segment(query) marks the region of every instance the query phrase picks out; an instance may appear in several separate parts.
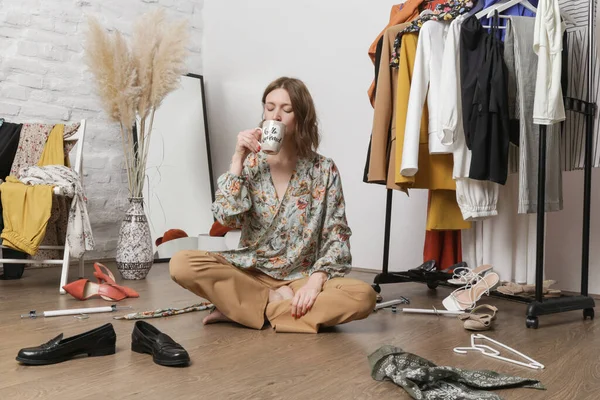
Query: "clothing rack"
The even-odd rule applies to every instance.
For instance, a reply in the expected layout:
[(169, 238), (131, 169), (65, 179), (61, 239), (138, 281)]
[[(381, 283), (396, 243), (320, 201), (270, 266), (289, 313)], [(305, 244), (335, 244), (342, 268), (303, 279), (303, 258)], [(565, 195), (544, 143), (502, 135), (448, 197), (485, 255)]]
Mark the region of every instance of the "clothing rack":
[(411, 282), (414, 280), (404, 275), (389, 272), (389, 250), (390, 244), (391, 222), (392, 213), (393, 193), (393, 189), (387, 189), (386, 208), (384, 234), (384, 244), (383, 253), (382, 272), (376, 275), (372, 287), (379, 294), (381, 290), (380, 284)]
[[(587, 101), (565, 97), (565, 109), (584, 114), (586, 118), (586, 135), (584, 169), (584, 194), (582, 240), (581, 281), (581, 290), (580, 295), (543, 299), (544, 258), (545, 206), (546, 162), (546, 126), (540, 125), (538, 180), (537, 231), (536, 244), (536, 257), (535, 300), (528, 304), (526, 315), (526, 327), (537, 329), (539, 325), (539, 316), (578, 310), (583, 310), (584, 320), (588, 318), (593, 319), (595, 303), (593, 298), (588, 295), (590, 229), (593, 139), (596, 105), (593, 101), (592, 91), (594, 87), (593, 83), (595, 35), (593, 22), (595, 7), (595, 0), (590, 0), (588, 19), (588, 46)], [(389, 272), (389, 253), (392, 211), (393, 189), (387, 189), (382, 272), (376, 275), (372, 286), (376, 292), (381, 293), (380, 284), (408, 282), (415, 282), (414, 278), (402, 273)], [(498, 297), (521, 301), (529, 302), (530, 300), (513, 296), (499, 294)], [(439, 283), (435, 281), (425, 281), (430, 289), (435, 289)]]
[(588, 60), (587, 83), (587, 101), (569, 98), (565, 98), (565, 108), (586, 115), (586, 134), (584, 168), (584, 192), (582, 244), (581, 279), (581, 290), (580, 295), (543, 300), (544, 246), (545, 212), (545, 196), (546, 138), (546, 126), (540, 126), (538, 189), (537, 229), (536, 270), (536, 300), (527, 306), (526, 328), (538, 328), (539, 324), (538, 316), (570, 311), (583, 310), (584, 319), (593, 319), (595, 303), (593, 298), (588, 295), (590, 228), (591, 204), (592, 160), (593, 149), (592, 145), (596, 105), (593, 101), (594, 50), (595, 44), (594, 25), (593, 21), (595, 8), (595, 0), (590, 0), (588, 18)]

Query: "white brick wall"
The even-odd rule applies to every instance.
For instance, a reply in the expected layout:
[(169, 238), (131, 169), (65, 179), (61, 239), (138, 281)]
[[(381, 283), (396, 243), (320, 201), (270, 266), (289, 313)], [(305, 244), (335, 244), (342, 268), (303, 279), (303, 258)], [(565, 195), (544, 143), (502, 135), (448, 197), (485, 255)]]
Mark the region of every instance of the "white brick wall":
[(87, 257), (96, 258), (113, 257), (117, 241), (119, 225), (127, 203), (126, 176), (123, 171), (123, 157), (118, 128), (105, 117), (98, 99), (94, 93), (90, 75), (82, 61), (87, 15), (95, 15), (106, 28), (119, 30), (128, 36), (131, 32), (134, 20), (140, 15), (157, 7), (166, 8), (169, 17), (188, 19), (192, 30), (188, 66), (190, 72), (202, 74), (201, 48), (203, 24), (202, 17), (203, 0), (0, 0), (0, 116), (12, 122), (42, 122), (55, 123), (88, 119), (84, 152), (84, 183), (89, 201), (89, 211), (96, 241), (96, 251)]

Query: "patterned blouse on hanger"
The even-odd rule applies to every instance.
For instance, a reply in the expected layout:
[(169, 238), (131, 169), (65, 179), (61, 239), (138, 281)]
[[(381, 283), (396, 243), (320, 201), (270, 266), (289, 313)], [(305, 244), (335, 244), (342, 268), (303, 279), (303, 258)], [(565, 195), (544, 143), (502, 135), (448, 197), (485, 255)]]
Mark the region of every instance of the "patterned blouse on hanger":
[(450, 0), (442, 4), (437, 4), (434, 9), (434, 10), (421, 16), (413, 21), (407, 28), (398, 34), (394, 43), (394, 51), (391, 58), (390, 66), (394, 68), (398, 68), (399, 62), (399, 51), (401, 43), (401, 38), (404, 33), (418, 32), (425, 22), (432, 20), (435, 21), (452, 21), (458, 16), (469, 12), (477, 2), (477, 0)]

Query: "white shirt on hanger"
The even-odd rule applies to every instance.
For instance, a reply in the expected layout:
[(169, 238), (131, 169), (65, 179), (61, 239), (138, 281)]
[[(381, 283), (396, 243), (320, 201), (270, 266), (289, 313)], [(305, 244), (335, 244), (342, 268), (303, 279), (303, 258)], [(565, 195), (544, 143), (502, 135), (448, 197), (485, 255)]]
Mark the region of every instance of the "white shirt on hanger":
[(400, 173), (404, 176), (414, 176), (418, 171), (420, 132), (423, 107), (427, 98), (429, 117), (428, 129), (429, 133), (429, 154), (447, 154), (452, 152), (451, 148), (442, 144), (438, 135), (440, 130), (438, 111), (443, 100), (440, 88), (440, 75), (443, 68), (442, 59), (445, 39), (449, 24), (432, 20), (424, 23), (420, 30), (415, 59), (414, 72), (412, 78), (405, 130), (401, 169)]
[(566, 25), (561, 22), (560, 10), (558, 0), (539, 0), (535, 21), (535, 28), (533, 50), (538, 56), (538, 64), (533, 115), (534, 123), (540, 125), (551, 125), (566, 120), (561, 84), (562, 56), (562, 47), (563, 35)]
[(442, 65), (439, 89), (444, 95), (444, 101), (440, 103), (439, 114), (440, 122), (439, 139), (442, 144), (450, 146), (454, 155), (453, 179), (468, 178), (471, 160), (471, 152), (466, 146), (463, 127), (462, 114), (462, 105), (460, 75), (460, 31), (462, 23), (467, 17), (461, 15), (451, 22), (445, 41), (441, 65)]

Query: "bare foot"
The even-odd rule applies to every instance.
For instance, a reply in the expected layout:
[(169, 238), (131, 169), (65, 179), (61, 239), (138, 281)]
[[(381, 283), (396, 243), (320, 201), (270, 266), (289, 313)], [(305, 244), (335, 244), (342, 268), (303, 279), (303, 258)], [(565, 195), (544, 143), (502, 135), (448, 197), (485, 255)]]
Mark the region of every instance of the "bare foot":
[(203, 320), (203, 324), (208, 324), (220, 322), (230, 322), (231, 320), (221, 312), (217, 309), (215, 309), (212, 313), (208, 314)]
[(283, 300), (283, 297), (279, 292), (269, 289), (269, 298), (268, 302), (271, 303), (271, 302), (275, 302)]
[(279, 288), (275, 291), (278, 292), (282, 296), (284, 300), (291, 299), (294, 297), (294, 293), (292, 289), (288, 286), (283, 286)]
[(293, 298), (294, 294), (293, 290), (288, 286), (283, 286), (275, 290), (270, 289), (269, 292), (269, 303), (276, 302), (284, 300)]

